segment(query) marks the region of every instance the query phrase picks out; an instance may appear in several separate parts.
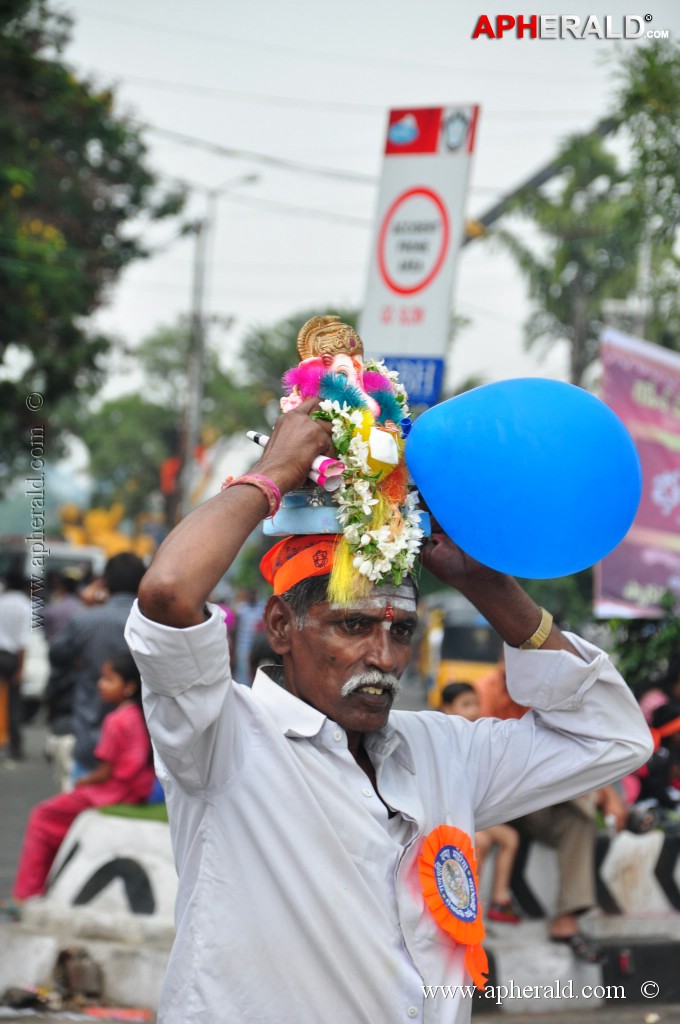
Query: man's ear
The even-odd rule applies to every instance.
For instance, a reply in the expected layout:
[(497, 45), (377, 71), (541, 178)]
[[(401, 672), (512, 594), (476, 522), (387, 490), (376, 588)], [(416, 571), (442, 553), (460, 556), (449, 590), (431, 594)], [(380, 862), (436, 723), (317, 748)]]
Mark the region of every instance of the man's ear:
[(295, 617), (290, 608), (280, 596), (273, 595), (266, 604), (264, 616), (268, 641), (275, 654), (282, 655), (289, 653), (291, 631), (296, 628)]

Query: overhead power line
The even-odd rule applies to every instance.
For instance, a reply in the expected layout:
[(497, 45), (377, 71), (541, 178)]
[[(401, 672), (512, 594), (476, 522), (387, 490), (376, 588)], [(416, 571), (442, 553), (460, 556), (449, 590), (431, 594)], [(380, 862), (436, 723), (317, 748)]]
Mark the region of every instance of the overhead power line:
[(153, 21), (93, 9), (86, 6), (76, 6), (77, 14), (117, 23), (132, 25), (152, 32), (156, 35), (163, 34), (204, 39), (220, 45), (226, 44), (241, 48), (248, 48), (276, 54), (291, 54), (299, 61), (301, 56), (310, 61), (315, 59), (359, 66), (392, 67), (398, 69), (412, 68), (422, 71), (441, 72), (477, 75), (486, 79), (494, 77), (511, 78), (528, 78), (532, 80), (561, 79), (573, 81), (572, 74), (556, 75), (554, 71), (536, 73), (521, 69), (492, 69), (479, 65), (464, 68), (456, 64), (437, 64), (431, 61), (414, 61), (401, 57), (389, 58), (359, 55), (352, 49), (340, 53), (313, 47), (297, 47), (286, 45), (280, 42), (270, 43), (248, 38), (232, 36), (184, 26), (173, 26), (161, 21)]
[(379, 180), (376, 176), (304, 163), (284, 158), (228, 146), (143, 122), (137, 122), (145, 129), (156, 135), (223, 156), (240, 159), (245, 159), (268, 166), (272, 166), (320, 177), (325, 177), (348, 182), (376, 185)]
[(293, 215), (312, 217), (329, 221), (363, 227), (372, 227), (374, 222), (372, 218), (367, 218), (309, 207), (297, 206), (276, 201), (247, 196), (238, 195), (229, 193), (222, 196), (226, 201), (240, 205), (250, 206)]
[[(172, 81), (99, 68), (100, 72), (113, 77), (119, 82), (128, 82), (162, 91), (229, 98), (239, 102), (294, 108), (336, 111), (343, 113), (366, 114), (373, 115), (377, 112), (387, 115), (390, 106), (386, 104), (372, 104), (299, 97), (284, 96), (262, 93), (255, 93), (204, 84)], [(553, 119), (566, 116), (583, 117), (592, 115), (592, 110), (578, 110), (570, 107), (557, 110), (496, 110), (484, 108), (484, 119), (524, 120), (534, 122), (538, 119)]]
[(377, 112), (387, 113), (387, 107), (383, 104), (370, 104), (339, 101), (244, 92), (216, 86), (210, 86), (194, 83), (185, 83), (99, 69), (103, 73), (114, 77), (123, 82), (130, 82), (164, 91), (179, 92), (189, 94), (225, 97), (240, 101), (259, 104), (307, 109), (335, 110), (345, 113), (375, 114)]

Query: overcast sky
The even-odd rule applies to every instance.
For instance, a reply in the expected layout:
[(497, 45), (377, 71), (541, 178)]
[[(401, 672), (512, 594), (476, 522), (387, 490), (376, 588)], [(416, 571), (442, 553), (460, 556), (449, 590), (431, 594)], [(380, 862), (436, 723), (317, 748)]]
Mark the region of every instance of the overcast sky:
[[(549, 160), (568, 134), (588, 128), (611, 109), (612, 70), (617, 49), (640, 44), (597, 39), (533, 40), (471, 38), (479, 14), (504, 12), (508, 6), (492, 3), (474, 8), (457, 0), (346, 0), (339, 2), (252, 0), (248, 3), (218, 0), (70, 0), (62, 7), (74, 17), (73, 41), (65, 56), (80, 74), (94, 75), (101, 84), (117, 83), (118, 108), (150, 126), (244, 152), (241, 158), (225, 157), (148, 130), (149, 162), (157, 172), (196, 184), (188, 209), (197, 217), (205, 214), (207, 190), (256, 173), (258, 182), (238, 184), (219, 201), (212, 242), (206, 306), (208, 314), (236, 317), (235, 329), (220, 338), (226, 362), (247, 328), (311, 308), (323, 313), (330, 305), (362, 305), (388, 108), (479, 102), (481, 111), (467, 206), (468, 216), (478, 215)], [(491, 380), (527, 374), (566, 378), (566, 351), (557, 349), (542, 363), (523, 351), (522, 327), (529, 310), (525, 285), (507, 256), (485, 243), (474, 243), (460, 254), (453, 308), (473, 321), (456, 343), (449, 371), (454, 382), (474, 373)], [(190, 309), (193, 242), (189, 237), (169, 245), (164, 253), (128, 269), (98, 320), (131, 347), (161, 324), (170, 324)], [(649, 28), (680, 32), (680, 3), (660, 0), (645, 8), (613, 0), (603, 9), (534, 2), (523, 13), (610, 15), (618, 32), (624, 14), (653, 15)], [(373, 179), (365, 182), (290, 169), (248, 157), (247, 152)], [(168, 224), (155, 228), (152, 238), (159, 246), (173, 234)], [(118, 377), (113, 385), (118, 392), (126, 386)]]

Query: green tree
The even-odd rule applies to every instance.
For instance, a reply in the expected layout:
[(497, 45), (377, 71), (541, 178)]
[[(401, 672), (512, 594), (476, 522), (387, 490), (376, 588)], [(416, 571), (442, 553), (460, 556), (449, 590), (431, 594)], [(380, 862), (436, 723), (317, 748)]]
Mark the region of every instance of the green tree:
[(90, 470), (93, 480), (92, 505), (108, 507), (115, 502), (122, 502), (130, 518), (149, 509), (153, 495), (158, 492), (160, 467), (164, 460), (173, 454), (177, 424), (175, 411), (169, 406), (158, 405), (138, 395), (128, 395), (105, 402), (96, 412), (86, 417), (78, 433), (88, 448), (90, 456)]
[[(156, 404), (172, 409), (179, 433), (183, 411), (187, 402), (187, 370), (191, 337), (190, 324), (188, 318), (180, 318), (177, 324), (160, 327), (139, 345), (135, 353), (135, 360), (143, 375), (145, 395)], [(236, 371), (222, 369), (218, 346), (207, 342), (204, 351), (203, 386), (201, 424), (213, 434), (229, 436), (253, 427), (253, 417), (256, 425), (264, 426), (256, 392), (247, 381), (241, 380), (242, 374)]]
[(629, 158), (624, 162), (607, 145), (600, 130), (571, 138), (552, 162), (559, 174), (542, 176), (541, 183), (521, 191), (508, 208), (539, 231), (535, 243), (527, 242), (527, 231), (504, 229), (493, 234), (509, 249), (526, 276), (534, 309), (526, 325), (526, 346), (547, 348), (559, 341), (569, 346), (571, 382), (582, 385), (586, 370), (599, 354), (599, 334), (604, 323), (613, 319), (625, 329), (641, 331), (640, 309), (644, 312), (644, 334), (647, 339), (677, 350), (680, 346), (680, 264), (674, 249), (680, 215), (680, 126), (676, 114), (680, 101), (680, 43), (658, 41), (626, 52), (614, 72), (617, 83), (613, 117), (606, 124), (623, 142)]
[(659, 239), (674, 240), (680, 220), (680, 125), (677, 114), (680, 103), (680, 42), (661, 40), (625, 52), (616, 71), (618, 90), (616, 99), (620, 125), (630, 140), (632, 156), (629, 177), (639, 202), (644, 208), (645, 219), (654, 219), (654, 235)]
[[(183, 413), (186, 403), (186, 372), (191, 332), (185, 319), (175, 325), (161, 327), (141, 343), (134, 354), (133, 365), (143, 378), (138, 392), (108, 401), (96, 409), (75, 409), (70, 420), (71, 428), (87, 446), (90, 454), (90, 469), (94, 482), (93, 502), (106, 504), (121, 501), (131, 517), (148, 509), (158, 494), (160, 467), (166, 459), (178, 455)], [(202, 425), (212, 437), (231, 434), (245, 429), (259, 412), (250, 390), (239, 387), (232, 376), (220, 368), (217, 353), (208, 346), (205, 354), (206, 384), (203, 399)]]
[(41, 414), (54, 450), (62, 423), (61, 413), (71, 400), (96, 384), (110, 340), (88, 327), (87, 320), (105, 298), (123, 268), (146, 253), (141, 238), (130, 229), (133, 221), (144, 231), (143, 217), (160, 218), (179, 212), (182, 200), (178, 194), (162, 194), (145, 162), (146, 150), (137, 128), (114, 111), (114, 94), (74, 75), (61, 56), (69, 36), (69, 20), (52, 12), (46, 0), (8, 0), (0, 9), (0, 363), (8, 368), (0, 385), (0, 442), (3, 452), (0, 483), (7, 479), (26, 445), (20, 429), (36, 422), (24, 403), (28, 392), (40, 392), (45, 400)]
[(608, 152), (599, 135), (573, 137), (557, 158), (563, 169), (558, 182), (519, 194), (514, 204), (515, 211), (533, 223), (540, 233), (534, 246), (518, 234), (502, 228), (495, 235), (511, 252), (528, 280), (530, 297), (535, 307), (526, 325), (526, 346), (545, 349), (558, 341), (567, 342), (569, 349), (571, 383), (581, 384), (586, 369), (598, 355), (600, 331), (604, 320), (603, 304), (610, 299), (623, 299), (635, 284), (635, 273), (630, 254), (636, 252), (641, 237), (642, 223), (637, 204), (614, 155)]
[(619, 670), (634, 691), (639, 694), (653, 685), (664, 681), (670, 657), (680, 650), (680, 621), (676, 609), (677, 597), (669, 591), (662, 600), (662, 615), (657, 619), (614, 619), (610, 621), (613, 637), (612, 650)]
[(680, 219), (680, 125), (676, 114), (680, 104), (680, 42), (656, 41), (645, 47), (636, 47), (624, 53), (617, 71), (619, 88), (617, 97), (621, 127), (630, 143), (631, 159), (626, 173), (644, 226), (637, 254), (638, 273), (636, 285), (640, 314), (628, 326), (642, 333), (649, 340), (671, 349), (680, 349), (680, 261), (675, 251)]

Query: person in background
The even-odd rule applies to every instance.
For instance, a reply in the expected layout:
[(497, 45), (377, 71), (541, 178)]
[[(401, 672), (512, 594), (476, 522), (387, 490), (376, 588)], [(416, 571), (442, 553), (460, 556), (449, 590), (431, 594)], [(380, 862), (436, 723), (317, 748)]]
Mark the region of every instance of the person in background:
[(275, 666), (280, 665), (280, 659), (273, 650), (270, 644), (265, 630), (263, 629), (256, 632), (251, 649), (250, 656), (250, 671), (253, 679), (261, 667), (268, 666)]
[(102, 579), (91, 583), (84, 594), (85, 601), (97, 602), (72, 618), (50, 647), (50, 662), (57, 668), (73, 672), (75, 681), (73, 690), (74, 778), (92, 771), (97, 766), (94, 754), (105, 709), (98, 690), (98, 681), (102, 663), (127, 649), (124, 638), (124, 627), (145, 569), (143, 561), (132, 553), (125, 552), (114, 556), (107, 562)]
[(475, 681), (475, 689), (478, 696), (480, 717), (486, 717), (499, 718), (504, 720), (522, 718), (529, 708), (514, 702), (507, 689), (506, 682), (506, 672), (504, 652), (501, 650), (497, 665), (487, 673)]
[[(45, 743), (45, 755), (55, 768), (60, 791), (65, 792), (72, 790), (73, 750), (75, 741), (72, 718), (74, 689), (76, 672), (74, 666), (51, 665), (49, 675), (42, 701), (47, 714), (48, 732)], [(53, 574), (51, 581), (52, 594), (44, 613), (45, 636), (50, 646), (63, 631), (70, 620), (85, 607), (78, 593), (79, 588), (83, 581), (83, 575), (80, 569), (72, 567)]]
[(46, 642), (50, 645), (63, 630), (74, 615), (83, 610), (84, 606), (78, 594), (79, 588), (83, 582), (83, 573), (77, 568), (67, 568), (51, 574), (50, 582), (51, 592), (50, 599), (44, 609), (43, 620)]
[(7, 572), (5, 578), (5, 589), (0, 595), (0, 685), (6, 691), (9, 749), (9, 756), (4, 763), (6, 767), (13, 767), (16, 762), (24, 759), (23, 729), (23, 708), (21, 689), (27, 649), (31, 633), (31, 602), (26, 593), (27, 582), (23, 573), (17, 566)]
[(231, 666), (235, 666), (236, 660), (236, 647), (235, 643), (236, 629), (236, 614), (232, 607), (232, 594), (231, 589), (221, 583), (215, 590), (211, 596), (211, 601), (219, 607), (224, 612), (225, 618), (225, 624), (230, 661)]
[[(496, 856), (493, 875), (491, 903), (485, 914), (487, 920), (517, 925), (521, 920), (512, 903), (510, 888), (510, 880), (519, 843), (518, 831), (508, 824), (498, 824), (486, 829), (475, 832), (475, 845), (478, 867), (480, 874), (488, 854), (496, 847)], [(479, 700), (475, 688), (472, 684), (464, 682), (454, 682), (446, 685), (441, 692), (441, 709), (445, 714), (459, 715), (472, 723), (480, 719)]]
[(671, 701), (680, 701), (680, 653), (675, 653), (670, 657), (665, 677), (660, 685), (655, 685), (641, 693), (638, 698), (640, 706), (648, 723), (653, 726), (653, 715), (656, 709)]
[(103, 705), (109, 710), (103, 720), (100, 738), (95, 750), (96, 766), (92, 771), (78, 779), (72, 792), (59, 794), (38, 804), (30, 814), (17, 869), (12, 895), (16, 903), (43, 894), (49, 872), (60, 845), (78, 814), (89, 808), (120, 803), (139, 803), (145, 801), (151, 792), (155, 779), (151, 755), (151, 745), (141, 706), (141, 686), (139, 673), (131, 655), (125, 651), (102, 664), (98, 687)]
[(235, 605), (236, 621), (236, 627), (235, 650), (236, 656), (234, 676), (237, 682), (250, 686), (253, 680), (250, 667), (250, 658), (251, 650), (258, 627), (262, 622), (264, 602), (259, 598), (256, 587), (249, 587), (244, 590)]
[(637, 773), (640, 779), (639, 803), (648, 808), (655, 807), (665, 811), (680, 811), (680, 700), (672, 700), (658, 707), (652, 714), (652, 735), (659, 729), (660, 733), (655, 739), (656, 749), (651, 758)]
[(596, 906), (595, 873), (595, 858), (597, 838), (596, 814), (599, 791), (595, 790), (580, 797), (532, 812), (512, 822), (522, 837), (544, 843), (556, 850), (558, 865), (558, 889), (556, 910), (548, 925), (549, 941), (568, 945), (576, 958), (588, 963), (603, 963), (605, 958), (601, 949), (581, 931), (579, 917)]
[[(596, 813), (599, 802), (605, 817), (614, 817), (615, 828), (623, 827), (616, 791), (611, 785), (567, 801), (534, 811), (510, 823), (520, 837), (544, 843), (556, 850), (558, 863), (558, 887), (556, 912), (547, 927), (550, 941), (567, 944), (576, 958), (588, 963), (602, 963), (604, 958), (601, 949), (581, 932), (579, 916), (596, 905), (595, 878), (595, 856), (597, 837)], [(497, 666), (474, 685), (479, 688), (481, 717), (492, 717), (507, 720), (520, 720), (527, 714), (528, 708), (516, 702), (507, 690), (504, 652)]]

